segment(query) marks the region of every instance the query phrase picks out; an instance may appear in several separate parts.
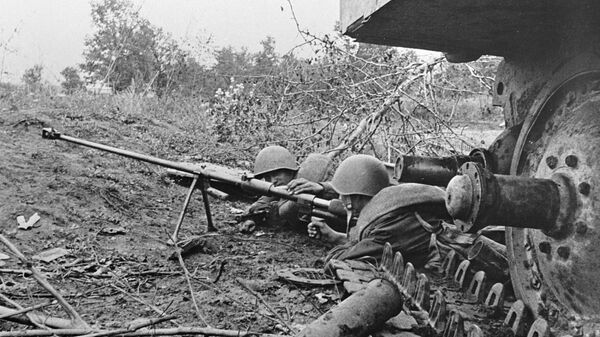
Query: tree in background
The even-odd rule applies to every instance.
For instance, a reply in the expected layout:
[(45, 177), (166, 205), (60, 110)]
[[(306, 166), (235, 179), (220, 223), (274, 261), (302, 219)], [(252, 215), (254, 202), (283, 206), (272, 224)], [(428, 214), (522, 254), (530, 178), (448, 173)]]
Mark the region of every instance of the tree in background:
[(81, 79), (77, 69), (74, 67), (68, 66), (59, 73), (64, 77), (64, 81), (61, 82), (61, 85), (67, 94), (71, 94), (83, 88), (84, 83)]
[(22, 76), (22, 80), (30, 91), (34, 91), (39, 89), (41, 85), (43, 66), (38, 64), (32, 67), (25, 70)]
[(92, 20), (96, 29), (93, 36), (86, 39), (84, 52), (85, 62), (81, 68), (89, 74), (88, 81), (93, 82), (100, 81), (110, 83), (116, 91), (121, 91), (133, 84), (141, 84), (151, 81), (155, 60), (152, 51), (156, 36), (156, 32), (147, 20), (140, 17), (138, 11), (135, 10), (131, 1), (123, 0), (104, 0), (92, 3)]
[(97, 31), (86, 40), (85, 63), (82, 67), (90, 81), (107, 81), (117, 92), (130, 88), (133, 93), (154, 92), (161, 98), (165, 97), (175, 104), (189, 106), (191, 111), (200, 106), (210, 106), (206, 120), (217, 142), (257, 149), (275, 143), (286, 146), (299, 155), (314, 152), (340, 153), (347, 148), (351, 152), (366, 152), (390, 161), (398, 153), (443, 155), (462, 151), (463, 142), (452, 126), (453, 120), (465, 115), (462, 111), (474, 111), (479, 114), (488, 97), (493, 79), (491, 74), (498, 61), (489, 58), (463, 65), (448, 64), (441, 57), (433, 60), (419, 59), (413, 51), (374, 45), (356, 43), (340, 34), (318, 37), (301, 32), (316, 53), (311, 59), (299, 58), (291, 53), (281, 56), (275, 54), (275, 40), (268, 36), (261, 42), (262, 50), (255, 52), (225, 47), (214, 52), (215, 65), (209, 66), (201, 65), (190, 47), (184, 49), (170, 36), (141, 17), (130, 0), (99, 0), (92, 5), (92, 18)]
[(257, 53), (254, 58), (254, 72), (262, 74), (266, 74), (276, 69), (278, 61), (278, 57), (275, 51), (275, 39), (268, 35), (265, 39), (260, 41), (261, 47), (262, 45), (262, 50)]
[(180, 85), (179, 77), (185, 74), (185, 70), (193, 61), (186, 52), (182, 50), (169, 34), (151, 24), (148, 20), (140, 16), (139, 12), (130, 0), (102, 0), (92, 3), (92, 20), (96, 29), (95, 33), (85, 41), (84, 55), (85, 59), (82, 69), (88, 74), (87, 81), (109, 83), (117, 92), (129, 88), (135, 92), (148, 92), (153, 91), (160, 95), (169, 92)]

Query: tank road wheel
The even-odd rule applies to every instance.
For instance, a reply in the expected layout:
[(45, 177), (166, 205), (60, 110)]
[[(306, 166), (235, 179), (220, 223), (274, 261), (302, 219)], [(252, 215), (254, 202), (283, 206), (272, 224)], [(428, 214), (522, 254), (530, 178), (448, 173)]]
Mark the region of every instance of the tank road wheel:
[(571, 188), (574, 197), (567, 206), (566, 225), (560, 232), (550, 233), (534, 229), (506, 228), (507, 251), (509, 256), (511, 278), (516, 295), (528, 305), (535, 316), (541, 315), (546, 318), (554, 316), (553, 308), (560, 308), (561, 315), (586, 320), (600, 317), (600, 70), (578, 74), (563, 82), (538, 103), (534, 114), (529, 115), (525, 121), (515, 148), (510, 174), (545, 179), (560, 177), (563, 187)]

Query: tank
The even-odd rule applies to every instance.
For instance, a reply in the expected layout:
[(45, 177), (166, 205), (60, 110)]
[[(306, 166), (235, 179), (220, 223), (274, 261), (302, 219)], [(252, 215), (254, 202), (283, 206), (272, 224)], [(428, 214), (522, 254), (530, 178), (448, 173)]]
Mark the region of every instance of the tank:
[(343, 33), (361, 42), (444, 52), (449, 62), (466, 62), (478, 59), (482, 55), (494, 55), (504, 57), (497, 70), (492, 103), (503, 109), (506, 129), (486, 151), (496, 162), (493, 169), (467, 162), (447, 186), (447, 208), (464, 231), (472, 231), (491, 225), (506, 226), (506, 244), (511, 280), (516, 296), (524, 302), (536, 319), (542, 317), (555, 326), (563, 324), (558, 317), (567, 317), (569, 323), (585, 327), (600, 321), (600, 195), (597, 189), (600, 185), (600, 1), (534, 0), (341, 0), (341, 25)]

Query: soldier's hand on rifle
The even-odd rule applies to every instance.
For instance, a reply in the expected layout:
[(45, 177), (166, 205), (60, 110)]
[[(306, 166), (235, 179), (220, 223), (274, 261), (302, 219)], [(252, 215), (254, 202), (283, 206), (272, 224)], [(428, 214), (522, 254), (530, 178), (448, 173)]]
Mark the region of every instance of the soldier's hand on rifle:
[(273, 208), (277, 206), (276, 203), (270, 202), (263, 202), (259, 199), (260, 200), (254, 203), (249, 207), (247, 212), (250, 213), (256, 213), (267, 212), (267, 213), (273, 210)]
[(313, 194), (317, 195), (323, 191), (324, 187), (318, 183), (310, 181), (304, 178), (298, 178), (294, 179), (287, 184), (287, 188), (290, 193), (295, 194), (306, 193)]
[(310, 222), (307, 227), (308, 235), (310, 238), (314, 238), (315, 239), (320, 240), (321, 238), (320, 226), (316, 223), (314, 222)]

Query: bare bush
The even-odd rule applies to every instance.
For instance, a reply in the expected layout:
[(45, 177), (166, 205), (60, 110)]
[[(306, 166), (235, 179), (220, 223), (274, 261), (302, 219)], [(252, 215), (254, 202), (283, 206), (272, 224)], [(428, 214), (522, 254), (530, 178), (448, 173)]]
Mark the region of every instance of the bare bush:
[(488, 75), (498, 62), (487, 58), (469, 65), (452, 65), (439, 58), (428, 62), (419, 60), (412, 51), (354, 43), (341, 36), (321, 38), (312, 37), (311, 42), (318, 51), (317, 57), (310, 59), (298, 59), (290, 55), (281, 58), (279, 63), (270, 67), (270, 73), (244, 74), (231, 78), (228, 87), (217, 90), (211, 106), (214, 130), (219, 136), (218, 141), (242, 144), (247, 149), (257, 149), (268, 144), (277, 143), (288, 147), (300, 156), (312, 152), (326, 152), (335, 157), (343, 151), (370, 153), (385, 160), (391, 160), (401, 153), (433, 154), (437, 155), (463, 151), (463, 146), (470, 147), (453, 128), (453, 119), (466, 115), (456, 110), (460, 102), (474, 101), (488, 96), (493, 78)]

